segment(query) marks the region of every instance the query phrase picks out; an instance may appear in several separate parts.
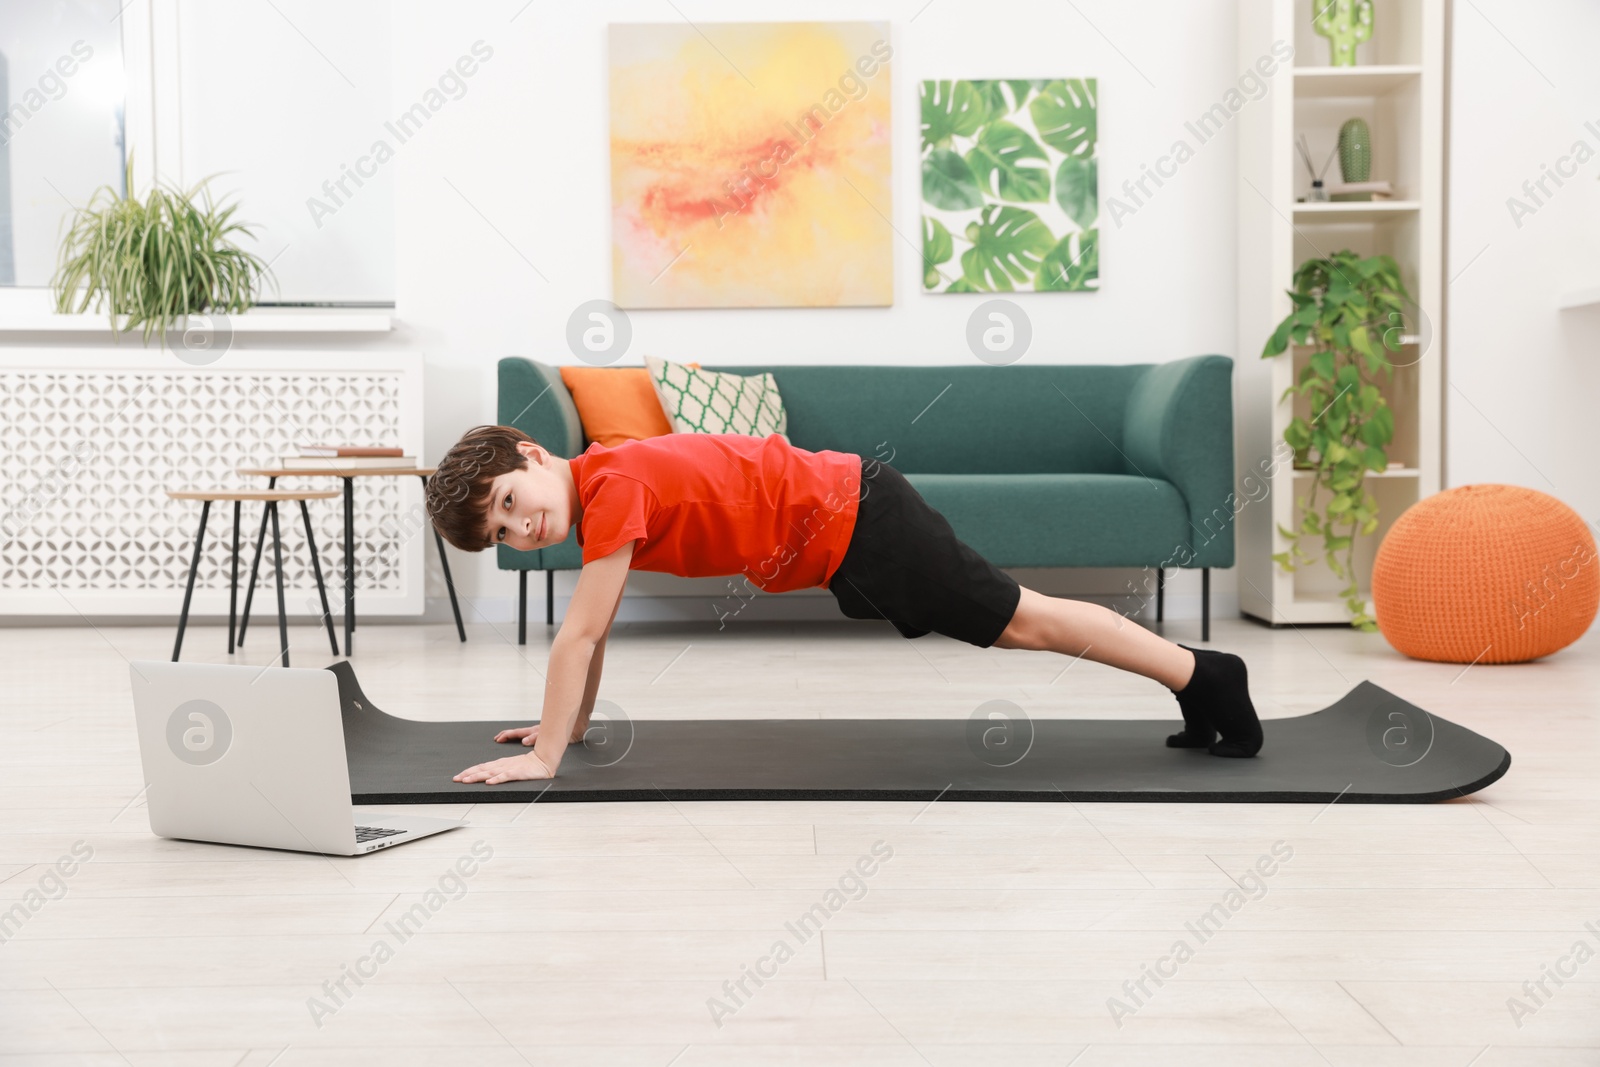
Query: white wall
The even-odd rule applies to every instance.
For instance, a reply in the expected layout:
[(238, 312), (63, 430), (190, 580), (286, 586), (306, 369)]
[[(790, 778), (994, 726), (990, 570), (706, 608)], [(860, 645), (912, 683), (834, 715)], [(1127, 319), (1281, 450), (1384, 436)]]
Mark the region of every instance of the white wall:
[[(221, 8), (186, 20), (182, 153), (162, 155), (166, 176), (187, 181), (229, 167), (264, 190), (245, 201), (244, 217), (275, 211), (264, 157), (315, 186), (328, 168), (370, 148), (369, 121), (407, 108), (481, 38), (494, 54), (385, 168), (393, 199), (393, 256), (361, 234), (359, 210), (333, 219), (324, 232), (341, 255), (392, 268), (400, 331), (347, 344), (420, 349), (429, 371), (426, 459), (436, 459), (465, 427), (495, 417), (495, 360), (510, 352), (565, 362), (565, 319), (575, 304), (610, 293), (605, 23), (634, 21), (867, 18), (891, 21), (896, 145), (894, 226), (914, 242), (917, 232), (917, 80), (928, 77), (1083, 75), (1100, 79), (1103, 199), (1170, 147), (1185, 123), (1219, 98), (1253, 57), (1234, 56), (1231, 0), (1130, 5), (1101, 0), (974, 5), (970, 0), (909, 0), (879, 5), (614, 2), (556, 6), (513, 0), (459, 6), (399, 0), (367, 21), (302, 0), (281, 0), (284, 18)], [(1600, 154), (1535, 204), (1521, 188), (1582, 143), (1600, 153), (1600, 74), (1587, 51), (1600, 34), (1600, 10), (1580, 0), (1476, 0), (1454, 6), (1451, 101), (1446, 485), (1498, 480), (1546, 490), (1592, 518), (1600, 511), (1600, 486), (1577, 428), (1590, 425), (1600, 372), (1600, 306), (1558, 311), (1560, 292), (1600, 284)], [(1103, 224), (1101, 293), (1020, 297), (1036, 328), (1031, 361), (1159, 362), (1206, 351), (1253, 359), (1261, 339), (1234, 337), (1234, 144), (1231, 129), (1209, 143), (1135, 217)], [(919, 293), (913, 244), (896, 241), (896, 305), (886, 309), (635, 312), (632, 353), (709, 361), (964, 363), (963, 325), (972, 301)], [(682, 612), (707, 618), (719, 584), (636, 574), (624, 618)], [(505, 618), (516, 583), (485, 554), (453, 554), (459, 584), (486, 617)], [(1120, 593), (1131, 571), (1018, 573), (1050, 593)], [(1197, 613), (1199, 575), (1187, 572), (1169, 582), (1173, 615)], [(829, 616), (832, 602), (790, 594), (760, 608)], [(247, 113), (262, 129), (228, 128), (229, 92), (252, 94)], [(1233, 612), (1234, 575), (1221, 571), (1213, 582), (1214, 610)], [(1536, 209), (1518, 224), (1506, 206), (1513, 195)], [(171, 7), (190, 13), (197, 0), (133, 0)], [(360, 211), (375, 210), (387, 193), (365, 190)], [(319, 50), (354, 79), (355, 90), (333, 75)], [(278, 182), (291, 201), (318, 191)], [(678, 605), (651, 596), (694, 594)], [(206, 34), (234, 45), (207, 50)], [(435, 564), (430, 595), (443, 593)], [(373, 88), (387, 67), (387, 94)]]
[[(451, 104), (397, 159), (397, 312), (440, 375), (428, 414), (428, 449), (437, 456), (468, 426), (494, 417), (495, 359), (510, 352), (566, 363), (565, 325), (575, 305), (610, 294), (605, 24), (673, 19), (672, 11), (655, 2), (536, 6), (508, 22), (521, 3), (466, 9), (426, 3), (398, 4), (393, 22), (395, 98), (409, 100), (480, 37), (495, 50), (462, 100)], [(694, 3), (681, 8), (693, 20), (886, 18), (891, 22), (896, 230), (914, 240), (918, 236), (920, 78), (1080, 75), (1099, 78), (1102, 197), (1182, 135), (1184, 122), (1220, 96), (1236, 77), (1230, 3), (1170, 3), (1159, 19), (1138, 7), (1103, 1), (1069, 6), (1051, 2), (989, 6), (979, 15), (963, 0), (917, 0), (865, 9), (853, 3), (774, 4)], [(1028, 359), (1043, 362), (1156, 362), (1206, 352), (1233, 353), (1233, 142), (1226, 134), (1210, 143), (1146, 207), (1116, 230), (1104, 219), (1100, 294), (1020, 296), (1035, 328)], [(645, 353), (706, 362), (966, 363), (965, 324), (973, 299), (920, 294), (916, 246), (895, 241), (895, 306), (886, 309), (634, 311), (631, 360)], [(1065, 571), (1024, 577), (1052, 591), (1121, 592), (1130, 572)], [(708, 599), (723, 586), (640, 574), (630, 581), (630, 593), (700, 593), (683, 610), (712, 618)], [(515, 586), (486, 556), (463, 582), (486, 596)], [(1214, 611), (1231, 611), (1231, 579), (1221, 573), (1213, 583)], [(1169, 581), (1169, 593), (1192, 593), (1198, 614), (1198, 573)], [(836, 612), (828, 595), (826, 605), (785, 603), (787, 610)]]
[[(1231, 127), (1209, 141), (1135, 215), (1113, 222), (1103, 202), (1186, 135), (1185, 124), (1221, 99), (1255, 57), (1236, 57), (1232, 0), (1130, 5), (1104, 0), (977, 5), (968, 0), (906, 0), (864, 7), (856, 3), (608, 2), (561, 6), (513, 0), (457, 5), (397, 0), (368, 26), (341, 9), (294, 0), (249, 13), (190, 0), (133, 0), (181, 26), (181, 152), (167, 142), (159, 160), (164, 176), (184, 182), (228, 168), (247, 191), (240, 217), (269, 215), (317, 192), (325, 170), (369, 150), (374, 109), (392, 117), (415, 102), (481, 40), (494, 53), (383, 169), (393, 194), (393, 252), (365, 246), (368, 263), (392, 260), (398, 331), (391, 337), (344, 342), (362, 348), (397, 346), (422, 351), (429, 373), (425, 460), (436, 460), (464, 429), (495, 418), (496, 360), (509, 353), (568, 363), (564, 327), (574, 306), (610, 294), (606, 23), (693, 20), (873, 19), (891, 22), (894, 134), (895, 305), (880, 309), (637, 311), (629, 363), (648, 353), (707, 362), (966, 363), (965, 324), (976, 298), (922, 295), (918, 276), (919, 138), (918, 81), (925, 78), (1091, 76), (1099, 80), (1102, 231), (1100, 293), (1017, 296), (1034, 324), (1029, 361), (1087, 363), (1160, 362), (1206, 352), (1254, 359), (1260, 340), (1234, 338), (1235, 141)], [(710, 605), (724, 583), (635, 574), (622, 617), (714, 617)], [(492, 552), (468, 556), (451, 550), (454, 573), (479, 618), (506, 618), (514, 608), (515, 576), (496, 569)], [(1018, 578), (1046, 592), (1080, 595), (1124, 594), (1134, 570), (1017, 572)], [(741, 617), (838, 616), (830, 595), (820, 592), (764, 598)], [(319, 231), (335, 258), (364, 251), (358, 215), (341, 213)], [(1200, 574), (1169, 575), (1167, 608), (1172, 617), (1198, 616)], [(1232, 572), (1212, 576), (1213, 611), (1222, 618), (1237, 610)], [(430, 618), (445, 617), (437, 565), (430, 562)], [(385, 48), (390, 69), (386, 101), (371, 90)], [(236, 347), (283, 347), (284, 340), (240, 337)], [(238, 126), (229, 128), (230, 95), (243, 93)], [(367, 189), (359, 202), (367, 212), (384, 194)], [(573, 574), (558, 578), (558, 593), (570, 591)], [(173, 115), (172, 101), (156, 101), (158, 114)], [(529, 597), (542, 609), (542, 582)]]
[[(1561, 499), (1592, 523), (1600, 516), (1600, 482), (1589, 437), (1600, 392), (1600, 305), (1561, 311), (1556, 304), (1563, 291), (1600, 286), (1600, 72), (1593, 61), (1592, 43), (1600, 38), (1600, 7), (1578, 0), (1526, 4), (1507, 0), (1475, 0), (1455, 6), (1450, 180), (1446, 476), (1448, 486), (1490, 481), (1528, 486)], [(1540, 205), (1522, 187), (1559, 165), (1577, 174), (1535, 189)], [(1515, 219), (1507, 201), (1515, 197), (1534, 212)], [(1577, 142), (1587, 145), (1587, 161), (1576, 163)]]
[(212, 191), (242, 205), (238, 216), (252, 224), (253, 237), (239, 237), (240, 244), (269, 262), (280, 284), (257, 298), (268, 302), (386, 302), (394, 299), (396, 221), (392, 169), (372, 163), (351, 176), (391, 118), (390, 5), (386, 0), (341, 0), (336, 4), (299, 0), (234, 5), (185, 0), (175, 6), (180, 102), (175, 143), (163, 145), (163, 164), (180, 170), (184, 185), (215, 174)]
[[(605, 22), (661, 20), (659, 2), (533, 8), (510, 26), (497, 5), (467, 14), (432, 4), (402, 4), (394, 20), (396, 98), (410, 97), (480, 37), (496, 49), (465, 99), (440, 116), (399, 160), (399, 315), (418, 328), (422, 344), (452, 352), (491, 384), (492, 352), (514, 351), (565, 360), (564, 329), (575, 305), (610, 293)], [(1050, 2), (1002, 5), (989, 10), (987, 28), (961, 0), (935, 0), (910, 24), (923, 0), (879, 8), (892, 17), (896, 230), (914, 239), (918, 233), (918, 80), (925, 77), (1081, 74), (1100, 78), (1101, 188), (1108, 193), (1183, 133), (1182, 123), (1219, 96), (1234, 77), (1228, 3), (1173, 4), (1166, 20), (1112, 2), (1079, 6), (1129, 58), (1125, 59), (1069, 7)], [(1029, 358), (1044, 361), (1153, 361), (1234, 348), (1231, 293), (1233, 146), (1219, 139), (1210, 143), (1148, 207), (1103, 238), (1101, 293), (1026, 297), (1036, 332)], [(887, 309), (635, 311), (633, 352), (712, 361), (933, 362), (970, 360), (963, 331), (974, 301), (921, 295), (915, 245), (896, 240), (896, 306)], [(696, 22), (761, 17), (854, 18), (865, 12), (855, 3), (776, 4), (698, 3), (684, 9)]]
[[(576, 305), (611, 294), (606, 24), (677, 20), (674, 9), (656, 2), (526, 6), (522, 0), (462, 6), (397, 0), (369, 35), (357, 22), (308, 3), (283, 3), (288, 20), (214, 10), (194, 15), (195, 0), (180, 0), (185, 51), (200, 54), (212, 86), (229, 68), (254, 77), (282, 68), (288, 90), (252, 100), (245, 113), (264, 124), (257, 142), (238, 129), (217, 129), (229, 109), (225, 94), (193, 103), (208, 83), (184, 69), (182, 159), (163, 153), (162, 169), (183, 180), (230, 167), (246, 189), (266, 165), (293, 194), (258, 197), (267, 212), (316, 193), (327, 161), (351, 161), (369, 149), (375, 35), (389, 34), (391, 74), (384, 114), (395, 116), (415, 103), (480, 42), (493, 53), (381, 170), (393, 187), (395, 301), (402, 327), (393, 338), (358, 343), (420, 348), (429, 371), (426, 458), (435, 461), (465, 428), (496, 417), (496, 360), (509, 353), (566, 363), (565, 324)], [(696, 23), (758, 19), (877, 19), (891, 22), (894, 147), (895, 306), (885, 309), (637, 311), (627, 364), (647, 353), (706, 362), (963, 363), (973, 359), (963, 339), (975, 298), (923, 295), (918, 284), (920, 78), (1090, 76), (1099, 78), (1102, 198), (1109, 196), (1184, 135), (1184, 124), (1220, 98), (1236, 80), (1231, 2), (1167, 3), (1161, 15), (1111, 2), (1009, 4), (976, 12), (963, 0), (910, 0), (886, 5), (690, 3), (678, 8)], [(1103, 208), (1100, 293), (1021, 296), (1035, 333), (1027, 359), (1042, 362), (1159, 362), (1201, 353), (1233, 353), (1233, 135), (1211, 139), (1139, 212), (1115, 225)], [(710, 606), (725, 584), (636, 573), (622, 617), (715, 617)], [(475, 618), (506, 618), (514, 609), (515, 577), (496, 568), (492, 552), (467, 557), (451, 550), (458, 588), (474, 602)], [(1134, 571), (1017, 572), (1029, 584), (1054, 593), (1123, 594)], [(740, 617), (838, 616), (828, 593), (766, 598)], [(318, 234), (340, 257), (358, 251), (366, 219), (341, 210)], [(1168, 612), (1198, 615), (1199, 575), (1170, 577)], [(1214, 612), (1233, 612), (1232, 578), (1223, 571), (1212, 584)], [(241, 38), (259, 42), (260, 55), (230, 56)], [(382, 197), (364, 192), (350, 203), (366, 211)], [(345, 84), (330, 67), (365, 71)], [(558, 575), (558, 596), (570, 590), (575, 575)], [(443, 594), (434, 564), (430, 598)], [(529, 596), (542, 609), (542, 582)]]

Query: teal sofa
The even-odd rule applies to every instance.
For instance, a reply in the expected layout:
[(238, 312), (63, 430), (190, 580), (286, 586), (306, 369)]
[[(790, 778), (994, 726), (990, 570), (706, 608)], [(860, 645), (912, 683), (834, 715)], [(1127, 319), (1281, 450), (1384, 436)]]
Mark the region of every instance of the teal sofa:
[[(1157, 621), (1163, 619), (1164, 568), (1173, 566), (1202, 569), (1202, 640), (1209, 640), (1210, 568), (1234, 565), (1232, 359), (1206, 354), (1159, 364), (1114, 365), (908, 366), (862, 365), (731, 365), (706, 368), (742, 374), (773, 373), (788, 413), (788, 439), (798, 448), (850, 452), (881, 459), (901, 471), (965, 542), (1000, 567), (1156, 567)], [(556, 367), (520, 356), (499, 361), (498, 422), (519, 428), (561, 457), (571, 458), (588, 447), (575, 405)], [(582, 567), (576, 536), (552, 548), (528, 552), (497, 545), (498, 567), (519, 572), (519, 644), (526, 640), (527, 572), (546, 572), (546, 623), (553, 624), (553, 572)]]

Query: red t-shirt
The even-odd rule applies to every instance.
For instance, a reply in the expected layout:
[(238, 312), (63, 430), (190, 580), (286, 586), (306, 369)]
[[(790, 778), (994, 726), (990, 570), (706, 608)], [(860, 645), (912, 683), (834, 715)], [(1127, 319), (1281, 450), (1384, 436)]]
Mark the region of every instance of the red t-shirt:
[(845, 553), (856, 521), (862, 460), (858, 454), (797, 449), (775, 433), (763, 438), (736, 434), (673, 433), (608, 447), (596, 443), (569, 462), (582, 510), (577, 536), (584, 564), (608, 555), (629, 541), (637, 539), (629, 568), (691, 577), (745, 575), (755, 587), (774, 592), (827, 585)]

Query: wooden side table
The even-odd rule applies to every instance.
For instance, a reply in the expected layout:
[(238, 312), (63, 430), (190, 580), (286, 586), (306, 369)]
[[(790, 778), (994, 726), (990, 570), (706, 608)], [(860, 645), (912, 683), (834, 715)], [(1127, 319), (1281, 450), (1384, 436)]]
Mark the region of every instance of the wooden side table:
[[(341, 495), (336, 491), (250, 490), (167, 490), (168, 498), (180, 500), (201, 500), (203, 505), (172, 658), (175, 663), (179, 658), (211, 504), (215, 501), (232, 501), (234, 505), (231, 562), (229, 631), (228, 651), (231, 656), (235, 649), (235, 624), (238, 576), (240, 516), (242, 501), (264, 501), (263, 534), (270, 520), (274, 555), (282, 666), (290, 666), (287, 633), (278, 506), (279, 502), (298, 501), (302, 517), (309, 551), (333, 654), (338, 655), (338, 647), (317, 554), (306, 500), (331, 499)], [(239, 643), (243, 643), (241, 627)]]
[[(341, 469), (331, 466), (301, 468), (269, 467), (240, 468), (239, 475), (267, 477), (270, 491), (279, 477), (337, 477), (343, 480), (344, 508), (345, 610), (344, 614), (345, 656), (351, 655), (355, 625), (354, 532), (353, 484), (356, 477), (384, 477), (415, 476), (420, 478), (425, 494), (428, 477), (437, 471), (432, 467), (361, 467)], [(433, 531), (460, 641), (465, 643), (466, 636), (442, 537), (435, 527)], [(240, 629), (240, 644), (247, 625), (266, 528), (264, 517), (255, 552)]]

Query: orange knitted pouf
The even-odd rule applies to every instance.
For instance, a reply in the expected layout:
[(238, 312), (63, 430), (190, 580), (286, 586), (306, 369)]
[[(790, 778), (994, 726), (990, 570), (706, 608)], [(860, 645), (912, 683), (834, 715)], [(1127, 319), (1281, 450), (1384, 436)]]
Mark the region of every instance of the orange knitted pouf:
[(1600, 608), (1600, 566), (1595, 541), (1582, 518), (1558, 499), (1529, 488), (1498, 484), (1474, 484), (1443, 491), (1412, 506), (1397, 519), (1377, 550), (1372, 577), (1373, 611), (1379, 629), (1397, 651), (1417, 659), (1462, 663), (1510, 663), (1536, 659), (1562, 649), (1585, 633)]

